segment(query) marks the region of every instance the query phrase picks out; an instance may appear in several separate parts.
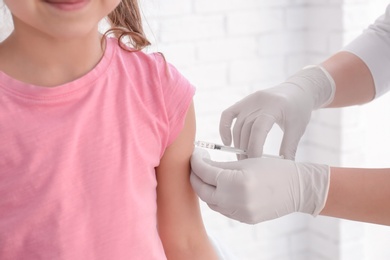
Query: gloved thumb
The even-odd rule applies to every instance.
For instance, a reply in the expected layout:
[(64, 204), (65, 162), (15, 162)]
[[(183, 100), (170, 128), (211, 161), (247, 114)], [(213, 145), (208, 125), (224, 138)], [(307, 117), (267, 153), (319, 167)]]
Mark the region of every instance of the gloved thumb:
[(195, 149), (191, 158), (191, 175), (195, 175), (206, 184), (216, 186), (220, 177), (227, 178), (234, 169), (241, 169), (237, 161), (227, 162), (218, 162), (211, 160), (208, 152), (200, 148)]
[(198, 160), (201, 159), (210, 159), (210, 155), (207, 150), (197, 147), (195, 147), (193, 151), (192, 157)]
[(216, 186), (217, 182), (218, 175), (220, 174), (221, 169), (214, 167), (211, 165), (212, 161), (208, 152), (204, 149), (199, 148), (195, 148), (192, 155), (191, 160), (191, 175), (194, 175), (205, 183), (209, 185), (211, 185)]
[(238, 170), (242, 168), (242, 163), (244, 160), (239, 161), (235, 161), (223, 162), (208, 160), (210, 161), (207, 161), (208, 164), (213, 167), (218, 168), (222, 171), (225, 170)]
[(296, 153), (299, 142), (303, 133), (301, 134), (293, 133), (296, 135), (294, 135), (290, 132), (286, 131), (284, 134), (281, 144), (280, 150), (279, 153), (281, 155), (286, 159), (291, 160), (295, 160)]

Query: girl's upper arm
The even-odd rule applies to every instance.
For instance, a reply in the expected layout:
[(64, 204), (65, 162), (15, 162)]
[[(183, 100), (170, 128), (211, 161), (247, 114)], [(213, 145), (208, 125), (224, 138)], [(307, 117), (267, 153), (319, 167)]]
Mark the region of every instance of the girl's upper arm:
[(167, 148), (156, 171), (158, 185), (157, 188), (157, 212), (159, 233), (168, 259), (217, 259), (216, 255), (210, 243), (202, 221), (198, 198), (192, 189), (189, 178), (190, 174), (190, 158), (192, 154), (195, 135), (195, 115), (193, 103), (188, 110), (184, 126), (181, 132), (174, 142)]

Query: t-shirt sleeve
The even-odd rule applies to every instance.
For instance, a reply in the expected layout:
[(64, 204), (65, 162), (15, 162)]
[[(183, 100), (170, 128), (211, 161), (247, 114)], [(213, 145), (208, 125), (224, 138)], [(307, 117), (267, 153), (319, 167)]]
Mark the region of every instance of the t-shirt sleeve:
[(374, 80), (376, 94), (375, 95), (376, 98), (389, 91), (390, 87), (390, 6), (389, 4), (384, 15), (382, 15), (359, 36), (342, 49), (356, 55), (363, 60), (370, 70)]
[(165, 108), (164, 108), (168, 123), (168, 130), (167, 143), (166, 147), (173, 143), (183, 128), (187, 112), (194, 96), (195, 92), (195, 88), (174, 66), (166, 61), (163, 55), (159, 53), (155, 53), (154, 56), (155, 56), (158, 68), (162, 91), (164, 100)]

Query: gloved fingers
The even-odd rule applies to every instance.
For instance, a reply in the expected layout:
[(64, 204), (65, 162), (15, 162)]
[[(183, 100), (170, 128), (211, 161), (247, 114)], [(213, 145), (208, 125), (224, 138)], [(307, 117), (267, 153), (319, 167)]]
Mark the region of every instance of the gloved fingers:
[(225, 176), (229, 175), (229, 172), (227, 171), (237, 170), (241, 170), (243, 166), (242, 167), (242, 162), (238, 161), (219, 162), (210, 160), (208, 163), (209, 163), (209, 165), (217, 168), (221, 170), (221, 175)]
[(238, 113), (236, 107), (236, 105), (233, 105), (222, 112), (220, 119), (219, 130), (222, 141), (224, 145), (230, 146), (232, 142), (232, 136), (231, 129), (234, 119), (237, 117)]
[(217, 180), (218, 176), (222, 170), (222, 169), (216, 167), (209, 164), (212, 162), (210, 159), (204, 157), (204, 153), (197, 150), (205, 150), (203, 149), (197, 148), (199, 149), (194, 149), (194, 153), (192, 154), (191, 161), (191, 165), (192, 173), (198, 176), (204, 183), (215, 186), (217, 185)]
[(211, 203), (207, 205), (213, 210), (220, 213), (221, 214), (229, 218), (234, 219), (235, 219), (234, 216), (234, 211), (230, 209), (223, 208), (220, 206), (213, 204), (211, 204)]
[(197, 147), (194, 147), (193, 154), (192, 152), (192, 157), (200, 159), (206, 158), (204, 159), (209, 159), (211, 158), (209, 152), (205, 149)]
[[(250, 129), (252, 128), (253, 120), (254, 120), (250, 114), (244, 121), (241, 125), (239, 129), (238, 128), (238, 124), (235, 125), (233, 135), (234, 146), (238, 148), (246, 151), (248, 146), (249, 137)], [(238, 154), (237, 156), (238, 160), (242, 160), (247, 158), (247, 155), (242, 154)]]
[(283, 137), (280, 149), (280, 155), (283, 155), (285, 159), (294, 160), (299, 142), (304, 132), (304, 130), (300, 130), (292, 129), (294, 130), (288, 129), (286, 129), (283, 135)]
[(263, 118), (261, 117), (265, 116), (255, 110), (254, 112), (247, 116), (242, 124), (240, 131), (239, 136), (234, 135), (234, 140), (238, 139), (238, 137), (240, 141), (236, 143), (235, 141), (235, 147), (237, 147), (243, 150), (247, 150), (247, 155), (239, 155), (238, 158), (240, 160), (248, 158), (248, 150), (251, 145), (252, 140), (251, 139), (251, 135), (256, 135), (260, 133), (254, 132), (253, 131), (253, 126), (255, 122), (258, 122), (258, 117)]
[(216, 203), (215, 200), (215, 196), (214, 196), (216, 189), (216, 187), (208, 184), (202, 181), (202, 179), (197, 176), (194, 172), (191, 172), (190, 179), (191, 184), (194, 190), (200, 198), (204, 201), (209, 204), (209, 203), (213, 204)]
[[(233, 139), (234, 147), (241, 149), (246, 150), (247, 141), (243, 136), (244, 131), (251, 128), (251, 118), (248, 118), (248, 116), (238, 116), (234, 125), (233, 130)], [(244, 155), (237, 155), (238, 160), (244, 159), (247, 157)], [(241, 142), (244, 141), (244, 143)]]
[(248, 141), (247, 155), (249, 158), (260, 157), (262, 156), (263, 152), (263, 148), (267, 137), (269, 132), (272, 128), (276, 121), (276, 119), (272, 116), (265, 114), (261, 114), (263, 115), (258, 116), (252, 125), (252, 127), (248, 135), (249, 136)]

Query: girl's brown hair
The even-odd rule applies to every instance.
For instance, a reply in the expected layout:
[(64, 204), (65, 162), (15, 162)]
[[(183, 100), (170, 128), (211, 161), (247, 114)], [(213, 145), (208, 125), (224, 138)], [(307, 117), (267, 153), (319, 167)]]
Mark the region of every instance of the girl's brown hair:
[(124, 40), (131, 44), (131, 46), (137, 50), (140, 50), (147, 46), (151, 45), (144, 32), (142, 24), (142, 18), (140, 13), (140, 9), (137, 0), (122, 0), (118, 6), (108, 15), (108, 21), (110, 24), (111, 28), (105, 32), (105, 35), (112, 34), (118, 39), (118, 44), (123, 47)]

